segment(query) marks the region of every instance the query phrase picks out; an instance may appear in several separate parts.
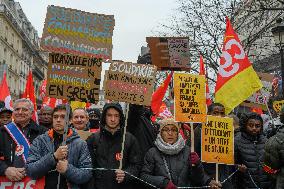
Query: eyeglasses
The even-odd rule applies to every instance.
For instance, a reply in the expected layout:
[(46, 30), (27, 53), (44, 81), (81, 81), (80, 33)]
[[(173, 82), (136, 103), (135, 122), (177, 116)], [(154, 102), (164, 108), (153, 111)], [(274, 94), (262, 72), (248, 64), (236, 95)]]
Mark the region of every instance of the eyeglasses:
[(179, 132), (178, 131), (177, 129), (169, 129), (166, 128), (161, 130), (163, 132), (170, 133), (170, 132), (175, 134)]

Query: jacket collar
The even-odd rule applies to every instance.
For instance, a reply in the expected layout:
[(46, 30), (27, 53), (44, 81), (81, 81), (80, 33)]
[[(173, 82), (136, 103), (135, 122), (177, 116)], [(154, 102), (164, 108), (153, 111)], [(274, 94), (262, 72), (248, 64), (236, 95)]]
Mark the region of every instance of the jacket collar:
[(253, 141), (251, 142), (258, 141), (256, 142), (260, 141), (261, 137), (262, 139), (262, 134), (259, 134), (256, 136), (249, 135), (249, 134), (245, 132), (241, 132), (241, 135), (248, 140)]

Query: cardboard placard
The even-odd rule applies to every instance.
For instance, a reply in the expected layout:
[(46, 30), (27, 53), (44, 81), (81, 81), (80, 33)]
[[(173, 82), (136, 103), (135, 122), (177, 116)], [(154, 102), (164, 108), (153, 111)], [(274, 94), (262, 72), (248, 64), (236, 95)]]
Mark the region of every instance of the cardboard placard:
[(27, 177), (26, 177), (20, 181), (17, 182), (11, 181), (5, 177), (4, 176), (0, 176), (0, 189), (19, 189), (17, 188), (24, 189), (44, 189), (45, 183), (45, 177), (42, 178), (37, 180), (32, 180), (31, 178)]
[(276, 111), (274, 112), (280, 113), (281, 109), (284, 104), (284, 100), (280, 100), (282, 101), (274, 101), (273, 104), (273, 109)]
[(268, 102), (272, 88), (272, 83), (274, 76), (273, 74), (269, 74), (265, 73), (257, 72), (257, 74), (261, 80), (263, 85), (263, 88), (255, 93), (250, 97), (246, 100), (249, 101), (251, 103), (257, 104), (264, 105)]
[(63, 53), (67, 53), (85, 56), (91, 56), (104, 59), (112, 59), (112, 39), (113, 31), (115, 23), (113, 15), (107, 15), (91, 13), (73, 9), (56, 6), (48, 6), (41, 42), (41, 47), (45, 50), (53, 52)]
[(158, 68), (165, 69), (170, 69), (172, 70), (184, 68), (185, 69), (190, 69), (191, 65), (190, 66), (189, 51), (189, 41), (188, 37), (147, 37), (146, 40), (150, 49), (151, 55), (152, 64), (157, 66)]
[(49, 60), (47, 78), (47, 96), (57, 98), (63, 99), (67, 99), (70, 101), (77, 101), (84, 102), (97, 103), (99, 99), (99, 92), (101, 76), (102, 63), (102, 59), (79, 56), (74, 55), (54, 53), (49, 53)]
[(202, 145), (201, 160), (204, 162), (210, 163), (227, 164), (234, 164), (234, 133), (233, 120), (232, 118), (212, 116), (207, 116), (207, 123), (202, 125)]
[(81, 130), (77, 130), (78, 135), (79, 135), (82, 140), (87, 140), (88, 137), (92, 135), (92, 133), (88, 131)]
[(104, 88), (105, 90), (105, 99), (136, 104), (149, 106), (151, 103), (151, 101), (156, 74), (156, 67), (151, 65), (138, 64), (122, 62), (113, 62), (110, 67), (107, 73), (107, 77)]
[(183, 122), (193, 122), (198, 123), (196, 122), (206, 123), (206, 108), (205, 75), (197, 75), (181, 73), (174, 73), (174, 106), (175, 114), (174, 116), (176, 121)]

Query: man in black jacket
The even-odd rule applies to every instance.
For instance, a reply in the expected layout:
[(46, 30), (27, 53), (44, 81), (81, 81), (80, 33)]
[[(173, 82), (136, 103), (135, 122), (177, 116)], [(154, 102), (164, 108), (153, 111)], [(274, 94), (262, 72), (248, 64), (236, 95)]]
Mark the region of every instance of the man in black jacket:
[[(26, 175), (25, 164), (25, 160), (22, 154), (26, 153), (26, 149), (23, 150), (22, 146), (15, 143), (8, 131), (6, 127), (1, 127), (0, 130), (0, 176), (6, 176), (9, 180), (14, 181), (19, 181), (23, 179)], [(14, 112), (13, 110), (14, 125), (18, 128), (28, 141), (30, 143), (39, 135), (44, 133), (46, 130), (46, 128), (40, 126), (35, 123), (31, 118), (34, 110), (33, 105), (31, 101), (27, 99), (20, 99), (16, 100), (13, 106)]]
[[(122, 189), (133, 188), (132, 182), (133, 178), (127, 173), (137, 176), (142, 165), (142, 162), (139, 150), (140, 150), (136, 139), (133, 135), (127, 132), (125, 138), (122, 170), (118, 169), (121, 157), (122, 142), (123, 138), (124, 117), (123, 112), (121, 106), (117, 103), (109, 103), (104, 106), (101, 119), (101, 130), (98, 132), (93, 134), (87, 141), (90, 152), (93, 162), (94, 171), (95, 189)], [(98, 170), (98, 168), (104, 168), (104, 170)]]

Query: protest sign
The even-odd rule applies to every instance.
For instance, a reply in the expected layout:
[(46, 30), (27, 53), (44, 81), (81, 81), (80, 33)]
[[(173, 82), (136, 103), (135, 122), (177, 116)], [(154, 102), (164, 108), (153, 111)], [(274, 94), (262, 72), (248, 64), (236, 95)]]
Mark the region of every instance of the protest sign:
[(157, 66), (158, 68), (163, 69), (170, 69), (172, 70), (185, 68), (183, 69), (190, 69), (189, 48), (189, 41), (187, 37), (147, 37), (146, 39), (150, 49), (152, 64)]
[(276, 111), (274, 112), (280, 113), (281, 109), (284, 104), (284, 100), (280, 100), (282, 101), (274, 101), (273, 104), (273, 109)]
[(76, 131), (82, 140), (87, 140), (88, 137), (92, 135), (92, 133), (88, 131), (80, 130), (78, 130)]
[(272, 83), (274, 76), (275, 75), (271, 74), (257, 72), (257, 74), (261, 80), (261, 81), (263, 85), (262, 89), (261, 89), (253, 94), (253, 95), (246, 100), (250, 102), (251, 103), (259, 104), (261, 105), (265, 105), (268, 101), (272, 88)]
[(100, 85), (102, 64), (102, 60), (94, 57), (93, 58), (73, 55), (65, 54), (53, 53), (49, 53), (49, 60), (47, 78), (47, 96), (57, 98), (63, 99), (67, 99), (70, 101), (77, 101), (84, 102), (97, 103), (99, 99), (99, 89)]
[(115, 23), (113, 15), (107, 15), (91, 13), (73, 9), (55, 6), (52, 5), (47, 7), (47, 13), (44, 26), (41, 43), (41, 47), (45, 50), (53, 52), (63, 53), (67, 53), (85, 56), (91, 56), (104, 59), (112, 59), (112, 39), (113, 31)]
[(174, 116), (176, 121), (183, 122), (201, 122), (206, 123), (206, 105), (205, 82), (205, 75), (196, 75), (181, 73), (174, 73), (174, 106), (175, 114)]
[(104, 88), (105, 90), (105, 98), (109, 100), (113, 100), (118, 101), (150, 106), (156, 74), (156, 67), (151, 65), (138, 64), (122, 62), (113, 62), (110, 66), (109, 70), (107, 73), (107, 77)]
[(201, 158), (203, 162), (211, 163), (226, 164), (234, 164), (234, 133), (233, 120), (232, 118), (212, 116), (207, 116), (207, 123), (202, 125), (202, 149)]
[(44, 177), (40, 179), (36, 180), (32, 180), (31, 178), (27, 177), (26, 177), (20, 181), (17, 182), (11, 181), (5, 177), (4, 176), (0, 176), (0, 189), (34, 189), (44, 189), (45, 183), (45, 179)]

